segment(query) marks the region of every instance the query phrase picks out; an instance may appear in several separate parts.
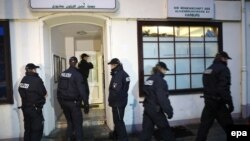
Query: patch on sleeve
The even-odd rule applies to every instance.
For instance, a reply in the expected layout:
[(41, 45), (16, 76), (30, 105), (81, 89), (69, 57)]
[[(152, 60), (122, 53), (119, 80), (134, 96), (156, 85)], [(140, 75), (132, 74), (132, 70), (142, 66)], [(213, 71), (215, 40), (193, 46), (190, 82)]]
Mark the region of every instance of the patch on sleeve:
[(126, 77), (126, 81), (129, 82), (130, 81), (130, 77)]
[(204, 71), (204, 74), (211, 74), (213, 70), (212, 69), (208, 69)]
[(114, 82), (113, 85), (114, 90), (117, 86), (117, 83)]
[(61, 73), (62, 78), (63, 77), (70, 78), (72, 74), (70, 73)]
[(146, 85), (152, 86), (154, 82), (153, 80), (148, 80), (145, 82), (145, 86)]
[(29, 88), (29, 84), (25, 83), (20, 83), (19, 87), (21, 88), (28, 89)]

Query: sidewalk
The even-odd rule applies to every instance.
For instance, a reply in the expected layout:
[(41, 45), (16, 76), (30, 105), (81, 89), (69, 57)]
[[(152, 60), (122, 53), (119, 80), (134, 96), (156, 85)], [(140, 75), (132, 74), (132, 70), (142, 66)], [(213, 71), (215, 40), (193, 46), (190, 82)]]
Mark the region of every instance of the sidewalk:
[[(83, 129), (84, 133), (84, 141), (111, 141), (113, 140), (109, 139), (109, 135), (110, 129), (105, 125), (100, 125), (98, 126), (93, 126), (85, 127), (85, 125)], [(176, 141), (194, 141), (195, 139), (199, 124), (193, 124), (191, 125), (185, 125), (181, 126), (181, 131), (180, 129), (176, 130), (178, 132), (174, 132), (176, 135)], [(226, 136), (224, 132), (217, 122), (215, 122), (211, 128), (208, 137), (207, 141), (226, 141)], [(64, 128), (60, 128), (62, 129), (57, 129), (50, 134), (49, 136), (45, 137), (43, 137), (42, 141), (65, 141), (66, 133), (65, 135), (66, 129)], [(139, 133), (134, 133), (129, 135), (129, 141), (138, 141)], [(244, 124), (247, 122), (244, 120), (237, 119), (239, 120), (235, 120), (235, 124)], [(4, 140), (0, 140), (1, 141), (22, 141), (22, 139), (6, 139)], [(156, 141), (153, 137), (151, 141)]]

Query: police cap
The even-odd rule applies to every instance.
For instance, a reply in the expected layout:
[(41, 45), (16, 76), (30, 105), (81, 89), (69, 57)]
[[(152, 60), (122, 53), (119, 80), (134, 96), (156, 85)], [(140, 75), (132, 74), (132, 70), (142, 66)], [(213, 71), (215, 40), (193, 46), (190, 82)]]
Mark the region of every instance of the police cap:
[(218, 53), (217, 52), (217, 57), (219, 55), (220, 56), (228, 59), (232, 59), (226, 52), (222, 51)]
[(114, 58), (107, 64), (120, 64), (120, 60), (118, 58)]
[(32, 63), (28, 63), (25, 68), (26, 70), (31, 69), (29, 70), (35, 69), (40, 67), (38, 66), (36, 66), (36, 65)]
[(75, 56), (71, 56), (73, 57), (70, 57), (69, 62), (71, 62), (74, 63), (72, 62), (77, 63), (78, 61), (78, 60)]
[(161, 62), (159, 62), (155, 65), (158, 66), (168, 71), (170, 69), (168, 69), (166, 64), (165, 63), (160, 61)]

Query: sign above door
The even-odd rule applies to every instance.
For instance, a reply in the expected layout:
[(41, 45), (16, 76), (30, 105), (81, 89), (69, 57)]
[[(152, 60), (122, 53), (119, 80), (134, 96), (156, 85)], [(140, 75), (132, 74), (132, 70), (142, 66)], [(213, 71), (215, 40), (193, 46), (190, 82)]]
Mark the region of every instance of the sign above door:
[(210, 19), (214, 18), (214, 0), (168, 0), (167, 6), (168, 10), (167, 12), (168, 18), (187, 18)]
[(118, 4), (117, 0), (30, 0), (30, 6), (32, 11), (68, 11), (74, 11), (79, 12), (77, 11), (94, 12), (114, 12), (116, 11), (118, 7), (117, 4)]

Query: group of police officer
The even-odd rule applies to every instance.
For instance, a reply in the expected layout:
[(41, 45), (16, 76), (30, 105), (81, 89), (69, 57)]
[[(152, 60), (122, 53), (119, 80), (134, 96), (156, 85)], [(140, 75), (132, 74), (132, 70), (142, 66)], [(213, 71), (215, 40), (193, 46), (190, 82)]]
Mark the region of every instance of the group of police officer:
[[(215, 57), (213, 64), (204, 71), (203, 78), (204, 92), (205, 106), (202, 113), (200, 125), (197, 136), (196, 141), (205, 141), (210, 127), (212, 126), (214, 120), (216, 119), (226, 132), (228, 127), (233, 124), (231, 113), (234, 109), (230, 89), (231, 82), (230, 71), (227, 66), (227, 60), (232, 58), (225, 52), (219, 52)], [(152, 70), (152, 74), (145, 82), (143, 89), (145, 97), (143, 104), (144, 106), (143, 121), (142, 125), (143, 129), (140, 138), (141, 141), (150, 141), (156, 125), (161, 134), (161, 138), (165, 141), (169, 140), (171, 141), (175, 140), (174, 134), (172, 133), (168, 122), (173, 116), (173, 110), (169, 98), (168, 83), (163, 79), (167, 70), (169, 70), (164, 62), (158, 62)], [(67, 129), (67, 140), (83, 141), (82, 120), (81, 104), (84, 103), (83, 107), (86, 114), (89, 110), (89, 105), (88, 101), (89, 93), (87, 82), (87, 76), (84, 78), (76, 67), (78, 61), (76, 57), (70, 57), (69, 62), (70, 68), (61, 73), (58, 85), (57, 97), (66, 118), (68, 126)], [(19, 86), (19, 90), (22, 100), (22, 108), (24, 116), (24, 126), (25, 130), (24, 137), (24, 141), (37, 141), (41, 140), (43, 132), (43, 121), (42, 108), (45, 103), (45, 98), (47, 93), (42, 80), (37, 74), (36, 69), (40, 67), (31, 63), (26, 65), (26, 75), (22, 80)], [(114, 134), (117, 138), (118, 141), (128, 141), (128, 137), (123, 119), (128, 97), (128, 91), (130, 82), (129, 75), (124, 71), (123, 66), (119, 59), (115, 58), (108, 63), (111, 67), (111, 74), (112, 76), (109, 87), (109, 97), (108, 99), (109, 105), (112, 109), (114, 128)], [(89, 64), (84, 67), (88, 66), (88, 69), (93, 68), (93, 65)], [(82, 58), (87, 57), (85, 53)], [(79, 63), (79, 67), (81, 70), (81, 63)], [(83, 60), (82, 62), (88, 63)]]

